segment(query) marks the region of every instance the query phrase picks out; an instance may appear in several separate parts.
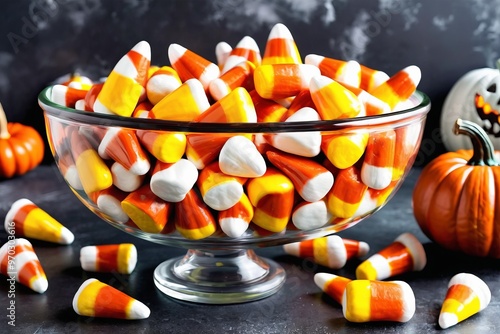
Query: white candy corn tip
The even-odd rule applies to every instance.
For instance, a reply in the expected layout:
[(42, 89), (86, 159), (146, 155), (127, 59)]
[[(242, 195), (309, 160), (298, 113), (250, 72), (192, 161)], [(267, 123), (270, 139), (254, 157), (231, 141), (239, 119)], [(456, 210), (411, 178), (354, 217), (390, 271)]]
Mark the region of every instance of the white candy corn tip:
[(215, 51), (217, 62), (219, 66), (219, 67), (223, 67), (232, 50), (232, 48), (227, 42), (221, 41), (216, 46)]
[(406, 72), (409, 77), (410, 77), (412, 81), (415, 85), (416, 86), (418, 85), (421, 79), (421, 71), (419, 67), (415, 65), (411, 65), (401, 70), (405, 72)]
[(314, 281), (317, 286), (323, 291), (325, 290), (326, 284), (330, 281), (334, 279), (339, 276), (333, 274), (321, 272), (320, 273), (316, 273), (314, 276)]
[(293, 256), (297, 256), (297, 258), (300, 254), (300, 242), (293, 242), (295, 243), (291, 243), (283, 245), (283, 249), (285, 252), (286, 253)]
[(181, 159), (164, 170), (154, 173), (150, 181), (150, 187), (152, 192), (157, 196), (166, 201), (175, 203), (183, 200), (188, 192), (190, 191), (198, 178), (198, 170), (192, 162), (186, 159)]
[(192, 97), (194, 100), (197, 107), (200, 112), (206, 111), (210, 106), (210, 102), (209, 102), (205, 92), (205, 88), (203, 83), (200, 80), (193, 78), (191, 79), (186, 80), (184, 84), (188, 86), (190, 90)]
[(304, 230), (308, 230), (318, 228), (328, 224), (332, 216), (327, 209), (326, 203), (323, 201), (318, 201), (305, 204), (295, 209), (292, 215), (292, 224), (299, 229)]
[(143, 41), (138, 42), (131, 50), (140, 54), (145, 58), (149, 60), (151, 59), (151, 48), (149, 43), (148, 42), (143, 40)]
[(368, 253), (370, 249), (369, 244), (363, 241), (359, 241), (358, 246), (358, 250), (357, 257), (362, 257), (368, 254)]
[(212, 81), (209, 85), (209, 91), (211, 96), (217, 101), (221, 99), (230, 93), (230, 88), (222, 79), (218, 78)]
[(290, 31), (285, 25), (281, 23), (276, 23), (278, 24), (274, 25), (269, 34), (268, 40), (280, 38), (278, 39), (284, 39), (293, 40), (293, 37)]
[(332, 172), (326, 171), (328, 172), (321, 173), (309, 179), (304, 185), (300, 192), (301, 197), (305, 200), (309, 202), (316, 202), (320, 200), (325, 197), (332, 187), (334, 182), (334, 178)]
[(444, 312), (439, 315), (438, 323), (441, 328), (444, 329), (448, 328), (455, 325), (459, 322), (458, 316), (456, 314), (447, 312)]
[(66, 181), (73, 189), (78, 190), (83, 190), (83, 186), (79, 177), (79, 174), (75, 165), (73, 165), (68, 167), (65, 174), (64, 173), (64, 178)]
[(149, 317), (151, 312), (149, 308), (144, 304), (137, 300), (133, 300), (128, 315), (128, 319), (138, 320), (141, 319), (145, 319)]
[(392, 281), (393, 283), (397, 283), (401, 288), (403, 293), (402, 294), (403, 303), (402, 308), (402, 317), (397, 321), (402, 322), (408, 322), (412, 318), (414, 314), (416, 309), (415, 296), (411, 287), (409, 284), (403, 281)]
[(320, 76), (316, 76), (312, 78), (311, 79), (309, 88), (310, 88), (311, 95), (312, 94), (316, 92), (334, 82), (334, 80), (328, 77), (321, 75)]
[(313, 66), (319, 67), (320, 64), (324, 59), (326, 57), (314, 54), (310, 54), (305, 56), (304, 63), (306, 64), (315, 65)]
[(361, 68), (360, 64), (356, 61), (352, 60), (346, 62), (345, 66), (342, 71), (342, 72), (337, 79), (339, 81), (351, 86), (355, 87), (359, 87), (361, 78)]
[(408, 248), (411, 254), (413, 261), (414, 266), (413, 271), (419, 271), (423, 270), (426, 265), (427, 260), (425, 250), (419, 240), (411, 233), (407, 232), (402, 234), (395, 239), (395, 241), (400, 242)]
[(99, 195), (96, 203), (99, 209), (104, 213), (109, 216), (114, 220), (121, 223), (126, 223), (129, 219), (128, 215), (124, 212), (119, 199), (109, 194), (102, 194)]
[(218, 221), (222, 230), (226, 235), (233, 238), (237, 238), (242, 236), (247, 230), (249, 226), (248, 222), (242, 219), (238, 218), (224, 218)]
[(187, 50), (186, 48), (178, 44), (174, 43), (173, 43), (169, 45), (168, 50), (168, 55), (170, 63), (173, 64), (177, 62), (184, 54)]
[(226, 210), (237, 204), (244, 192), (243, 187), (240, 183), (234, 180), (235, 181), (230, 181), (221, 183), (214, 186), (207, 190), (203, 196), (203, 201), (211, 208), (215, 210), (221, 211)]
[(71, 244), (74, 240), (74, 235), (70, 230), (63, 226), (61, 229), (61, 235), (59, 241), (60, 244), (64, 244), (67, 245)]
[(115, 162), (111, 167), (112, 176), (113, 180), (113, 184), (119, 189), (125, 192), (132, 192), (138, 189), (142, 184), (144, 177), (143, 175), (138, 175), (128, 170), (122, 165), (119, 163)]
[(36, 292), (40, 293), (40, 294), (45, 292), (48, 288), (48, 280), (44, 277), (37, 277), (35, 280), (31, 281), (30, 286), (31, 289)]
[(258, 177), (264, 175), (267, 169), (265, 161), (255, 145), (251, 140), (244, 136), (234, 136), (227, 140), (220, 151), (219, 158), (219, 167), (223, 173), (234, 176), (241, 177), (250, 177), (248, 178)]

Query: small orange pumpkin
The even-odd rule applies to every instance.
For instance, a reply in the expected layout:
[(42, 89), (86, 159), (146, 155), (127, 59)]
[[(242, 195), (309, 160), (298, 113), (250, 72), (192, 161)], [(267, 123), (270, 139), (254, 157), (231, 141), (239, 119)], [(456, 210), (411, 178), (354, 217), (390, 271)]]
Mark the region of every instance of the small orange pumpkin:
[(34, 128), (18, 123), (7, 122), (5, 113), (0, 103), (0, 178), (10, 178), (16, 175), (22, 175), (39, 165), (43, 159), (44, 153), (44, 144), (41, 136)]
[(448, 249), (476, 256), (500, 258), (500, 162), (495, 154), (492, 144), (484, 130), (478, 124), (465, 120), (459, 119), (455, 121), (454, 130), (455, 134), (463, 134), (471, 138), (473, 150), (460, 150), (443, 154), (431, 161), (423, 170), (416, 184), (413, 194), (413, 209), (415, 217), (421, 229), (431, 240)]

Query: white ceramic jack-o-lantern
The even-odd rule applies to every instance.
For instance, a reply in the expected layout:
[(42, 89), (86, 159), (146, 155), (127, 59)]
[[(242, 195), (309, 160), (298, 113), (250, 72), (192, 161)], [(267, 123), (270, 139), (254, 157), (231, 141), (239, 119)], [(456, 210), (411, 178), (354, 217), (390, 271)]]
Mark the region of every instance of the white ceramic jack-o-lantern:
[(466, 136), (456, 136), (453, 132), (454, 121), (458, 118), (469, 120), (481, 125), (488, 134), (496, 150), (500, 150), (500, 59), (497, 63), (498, 69), (486, 68), (476, 69), (467, 73), (456, 82), (447, 96), (444, 103), (441, 115), (441, 133), (444, 145), (450, 151), (455, 151), (459, 149), (472, 149), (471, 140)]

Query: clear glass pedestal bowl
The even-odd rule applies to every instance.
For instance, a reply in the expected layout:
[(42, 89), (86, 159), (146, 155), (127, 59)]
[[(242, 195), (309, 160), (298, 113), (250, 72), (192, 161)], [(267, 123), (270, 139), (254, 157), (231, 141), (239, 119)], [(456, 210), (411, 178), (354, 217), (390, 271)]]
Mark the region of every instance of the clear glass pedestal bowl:
[[(52, 87), (48, 87), (39, 94), (39, 104), (44, 112), (48, 141), (57, 166), (73, 192), (85, 206), (103, 220), (126, 233), (155, 243), (188, 249), (186, 256), (166, 260), (154, 270), (154, 283), (159, 290), (173, 298), (193, 302), (213, 304), (226, 304), (246, 302), (268, 297), (279, 290), (286, 278), (285, 270), (274, 261), (256, 256), (253, 248), (273, 246), (326, 236), (350, 227), (381, 209), (395, 194), (411, 168), (419, 149), (426, 117), (430, 107), (430, 100), (424, 93), (416, 91), (399, 110), (387, 114), (329, 121), (307, 121), (272, 123), (198, 123), (122, 117), (75, 110), (52, 102), (50, 96)], [(192, 216), (189, 210), (178, 208), (178, 203), (160, 202), (171, 208), (163, 219), (166, 223), (162, 230), (154, 231), (139, 227), (132, 219), (123, 219), (123, 198), (133, 193), (115, 189), (115, 174), (111, 173), (112, 183), (102, 187), (116, 191), (106, 205), (99, 205), (97, 193), (91, 186), (108, 178), (116, 162), (101, 149), (106, 133), (125, 129), (129, 133), (177, 134), (187, 139), (188, 146), (192, 138), (215, 139), (206, 141), (213, 161), (217, 161), (222, 145), (231, 137), (242, 136), (253, 141), (261, 154), (267, 169), (275, 169), (265, 152), (287, 150), (275, 143), (288, 143), (291, 138), (319, 138), (323, 144), (332, 138), (366, 138), (358, 158), (354, 166), (341, 168), (330, 163), (325, 145), (317, 155), (303, 159), (324, 166), (333, 176), (333, 185), (325, 196), (307, 213), (294, 214), (302, 205), (314, 203), (303, 200), (297, 188), (292, 190), (292, 195), (282, 199), (276, 194), (260, 197), (266, 200), (251, 204), (255, 214), (260, 209), (259, 221), (250, 222), (247, 229), (238, 235), (228, 236), (218, 224), (210, 235), (202, 238), (188, 232), (187, 237), (178, 226), (178, 221), (189, 219), (178, 215)], [(392, 137), (393, 160), (389, 163), (392, 176), (389, 183), (380, 189), (364, 186), (360, 179), (364, 165), (377, 158), (377, 152), (390, 150), (375, 138)], [(270, 231), (262, 217), (269, 214), (272, 219), (273, 209), (285, 214), (285, 227)], [(150, 170), (140, 178), (142, 186), (151, 185), (152, 175), (157, 161), (153, 155), (146, 153), (150, 163)], [(202, 203), (203, 207), (217, 224), (221, 212)], [(200, 204), (204, 198), (197, 179), (192, 188)], [(240, 182), (244, 195), (248, 195), (251, 177)], [(344, 154), (352, 158), (351, 151), (345, 151), (340, 143), (340, 160)], [(198, 171), (201, 176), (204, 170), (198, 164)], [(372, 165), (372, 175), (378, 167)], [(200, 207), (193, 207), (193, 212), (198, 212)], [(107, 176), (99, 175), (104, 170)], [(224, 197), (220, 191), (217, 196)]]

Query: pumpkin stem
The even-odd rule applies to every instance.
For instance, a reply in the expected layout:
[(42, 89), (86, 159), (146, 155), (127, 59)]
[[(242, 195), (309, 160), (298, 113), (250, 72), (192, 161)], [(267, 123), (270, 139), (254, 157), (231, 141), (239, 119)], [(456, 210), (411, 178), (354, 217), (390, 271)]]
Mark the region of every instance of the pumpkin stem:
[(467, 135), (471, 139), (473, 147), (473, 156), (468, 162), (469, 165), (499, 166), (500, 164), (495, 158), (493, 145), (485, 131), (478, 125), (476, 123), (458, 118), (454, 125), (454, 132), (456, 135), (461, 134)]
[(0, 139), (6, 139), (10, 138), (10, 133), (8, 132), (6, 115), (2, 106), (0, 102)]

